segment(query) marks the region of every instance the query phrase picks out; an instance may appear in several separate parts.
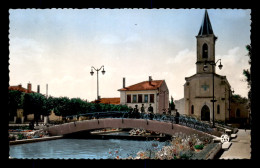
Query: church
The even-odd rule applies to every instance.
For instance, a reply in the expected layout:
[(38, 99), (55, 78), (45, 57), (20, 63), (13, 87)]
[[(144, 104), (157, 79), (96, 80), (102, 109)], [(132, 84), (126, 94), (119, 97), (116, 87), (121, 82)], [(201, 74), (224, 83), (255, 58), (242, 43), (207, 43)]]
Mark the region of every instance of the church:
[(198, 35), (196, 36), (197, 42), (197, 51), (196, 70), (196, 74), (189, 77), (185, 77), (184, 92), (184, 98), (182, 103), (184, 106), (181, 113), (198, 118), (198, 119), (206, 121), (219, 120), (226, 122), (230, 116), (230, 104), (229, 98), (231, 90), (230, 89), (231, 87), (226, 77), (216, 74), (216, 68), (222, 69), (221, 59), (215, 58), (215, 45), (217, 38), (214, 33), (211, 24), (208, 14), (206, 9), (204, 16)]

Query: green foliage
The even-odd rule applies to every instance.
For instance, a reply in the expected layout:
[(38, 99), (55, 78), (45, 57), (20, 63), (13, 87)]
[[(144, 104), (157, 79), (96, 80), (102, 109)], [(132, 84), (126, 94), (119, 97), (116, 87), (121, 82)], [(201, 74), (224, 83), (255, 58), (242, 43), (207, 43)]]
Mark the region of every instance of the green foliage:
[(173, 97), (171, 97), (171, 102), (170, 100), (169, 106), (171, 110), (175, 110), (175, 104), (173, 100)]
[(124, 105), (103, 104), (95, 103), (90, 103), (79, 98), (58, 97), (59, 98), (53, 97), (51, 96), (47, 98), (41, 94), (37, 93), (23, 93), (19, 91), (9, 91), (9, 105), (10, 115), (12, 112), (12, 115), (16, 115), (16, 111), (18, 107), (23, 108), (24, 110), (24, 115), (33, 114), (34, 114), (36, 118), (41, 115), (47, 116), (50, 115), (51, 110), (54, 110), (55, 115), (60, 116), (68, 116), (95, 112), (118, 111), (127, 111), (129, 110), (128, 106)]
[(13, 90), (9, 90), (8, 97), (8, 105), (9, 113), (11, 117), (16, 116), (17, 110), (18, 108), (22, 108), (23, 104), (23, 93), (19, 91)]
[(61, 98), (57, 98), (55, 101), (55, 114), (59, 116), (68, 116), (73, 114), (71, 107), (70, 99), (66, 97), (59, 97)]
[(38, 116), (42, 115), (46, 116), (50, 114), (50, 111), (48, 101), (46, 97), (39, 93), (25, 93), (24, 96), (23, 104), (24, 114), (35, 114), (33, 115)]
[(10, 136), (8, 137), (9, 141), (15, 141), (16, 140), (15, 136)]
[(197, 149), (202, 150), (204, 147), (204, 145), (194, 145), (194, 148)]
[(231, 101), (231, 102), (236, 103), (242, 104), (247, 102), (249, 100), (247, 98), (243, 97), (239, 96), (241, 95), (235, 94), (233, 96), (232, 94)]
[(23, 134), (18, 134), (17, 136), (19, 137), (16, 139), (20, 140), (25, 138)]
[[(243, 74), (246, 78), (246, 81), (248, 85), (249, 90), (250, 89), (248, 93), (248, 97), (250, 100), (251, 96), (251, 71), (248, 69), (243, 69)], [(248, 52), (247, 56), (249, 56), (249, 60), (248, 62), (250, 66), (251, 64), (252, 53), (252, 49), (251, 45), (246, 45), (246, 49)]]

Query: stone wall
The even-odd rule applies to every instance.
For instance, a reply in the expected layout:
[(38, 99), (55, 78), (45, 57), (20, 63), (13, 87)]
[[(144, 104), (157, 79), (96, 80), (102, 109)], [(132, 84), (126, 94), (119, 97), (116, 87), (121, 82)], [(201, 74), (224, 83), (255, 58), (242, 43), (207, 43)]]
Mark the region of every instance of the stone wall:
[(49, 116), (49, 121), (62, 121), (62, 117), (60, 116), (55, 115), (54, 110), (52, 110), (50, 115)]

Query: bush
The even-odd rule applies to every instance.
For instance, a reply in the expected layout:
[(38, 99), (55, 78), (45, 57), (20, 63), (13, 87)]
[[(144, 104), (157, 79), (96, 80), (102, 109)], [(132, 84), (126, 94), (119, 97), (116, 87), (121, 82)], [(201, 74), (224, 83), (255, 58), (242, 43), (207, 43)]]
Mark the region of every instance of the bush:
[(15, 136), (9, 136), (9, 141), (15, 141), (16, 140)]
[(204, 147), (204, 145), (195, 145), (194, 148), (197, 149), (202, 150)]
[(25, 138), (23, 134), (18, 134), (17, 136), (19, 137), (16, 139), (20, 140)]

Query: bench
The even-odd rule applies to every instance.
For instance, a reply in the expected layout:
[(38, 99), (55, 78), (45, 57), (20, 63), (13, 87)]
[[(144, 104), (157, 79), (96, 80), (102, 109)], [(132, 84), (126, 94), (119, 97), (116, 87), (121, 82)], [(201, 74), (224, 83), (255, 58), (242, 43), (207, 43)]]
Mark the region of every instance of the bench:
[(222, 149), (224, 150), (228, 150), (232, 143), (230, 142), (224, 142), (222, 145)]
[(232, 131), (233, 130), (227, 129), (225, 129), (225, 133), (229, 135), (231, 135)]
[(231, 137), (232, 138), (236, 138), (237, 136), (237, 134), (231, 134), (230, 138)]

